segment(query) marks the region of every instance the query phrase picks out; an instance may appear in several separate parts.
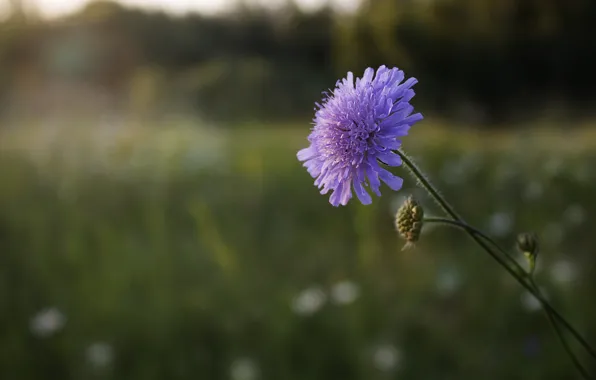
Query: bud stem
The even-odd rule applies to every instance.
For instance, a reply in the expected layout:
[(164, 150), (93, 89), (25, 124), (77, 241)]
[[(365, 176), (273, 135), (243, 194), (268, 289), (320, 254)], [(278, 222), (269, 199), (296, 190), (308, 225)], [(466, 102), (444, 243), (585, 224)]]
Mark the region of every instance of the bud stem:
[[(554, 317), (561, 319), (565, 326), (567, 323), (551, 306), (546, 299), (535, 282), (533, 276), (535, 265), (534, 255), (530, 263), (530, 270), (526, 272), (523, 268), (509, 253), (502, 248), (492, 239), (481, 231), (467, 224), (440, 217), (425, 217), (423, 220), (425, 224), (434, 223), (438, 223), (455, 227), (471, 232), (481, 237), (490, 243), (513, 263), (516, 269), (528, 280), (530, 285), (534, 290), (532, 293), (540, 302), (552, 328), (559, 339), (563, 347), (572, 361), (576, 368), (582, 375), (585, 379), (591, 379), (591, 377), (571, 349)], [(578, 340), (589, 351), (592, 349), (589, 345), (577, 331), (570, 326), (566, 326)]]
[[(440, 222), (453, 225), (461, 228), (500, 265), (511, 275), (516, 279), (518, 283), (537, 298), (540, 302), (543, 308), (551, 317), (555, 316), (573, 335), (592, 356), (596, 359), (596, 352), (559, 312), (542, 296), (541, 292), (532, 285), (532, 280), (528, 273), (522, 268), (521, 273), (517, 273), (503, 258), (493, 251), (484, 239), (494, 246), (509, 259), (510, 262), (515, 262), (517, 268), (519, 264), (487, 236), (476, 229), (470, 226), (459, 216), (455, 210), (441, 195), (424, 174), (417, 166), (410, 157), (400, 150), (394, 151), (400, 156), (405, 166), (419, 183), (452, 220), (446, 219)], [(574, 356), (568, 351), (574, 363), (585, 379), (591, 378), (585, 371)], [(428, 221), (429, 217), (424, 219)]]
[[(551, 326), (561, 343), (563, 347), (572, 361), (576, 368), (581, 374), (584, 378), (588, 379), (592, 379), (592, 378), (576, 356), (573, 352), (569, 344), (565, 338), (562, 331), (560, 327), (556, 322), (552, 314), (546, 309), (544, 309), (547, 318)], [(535, 282), (531, 273), (529, 277), (532, 285), (536, 291), (538, 293), (544, 298), (540, 289)], [(531, 269), (533, 272), (534, 265), (531, 265)], [(533, 259), (531, 262), (532, 263), (536, 262)]]

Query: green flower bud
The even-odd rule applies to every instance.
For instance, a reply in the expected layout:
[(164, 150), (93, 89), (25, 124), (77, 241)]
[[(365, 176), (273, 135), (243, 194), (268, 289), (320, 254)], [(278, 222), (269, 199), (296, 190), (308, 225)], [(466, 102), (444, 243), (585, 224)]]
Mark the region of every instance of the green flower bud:
[(395, 219), (395, 226), (401, 237), (406, 240), (406, 245), (404, 249), (416, 243), (419, 239), (423, 224), (424, 211), (420, 204), (410, 196), (406, 200), (397, 212)]
[(535, 233), (520, 233), (517, 238), (517, 247), (520, 252), (524, 255), (528, 263), (530, 269), (530, 273), (533, 273), (535, 266), (536, 258), (538, 254), (538, 239)]
[(534, 233), (520, 233), (517, 238), (517, 247), (522, 253), (531, 255), (536, 256), (538, 252), (538, 239)]

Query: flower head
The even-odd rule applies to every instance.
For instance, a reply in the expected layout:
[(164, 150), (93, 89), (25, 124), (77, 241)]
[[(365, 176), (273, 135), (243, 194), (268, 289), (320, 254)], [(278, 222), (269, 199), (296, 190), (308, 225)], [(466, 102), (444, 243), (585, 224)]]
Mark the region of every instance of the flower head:
[(423, 225), (424, 211), (422, 207), (414, 198), (410, 196), (405, 201), (402, 206), (398, 210), (395, 219), (395, 225), (399, 233), (407, 242), (403, 249), (405, 249), (411, 246), (418, 241)]
[(333, 206), (346, 205), (352, 196), (352, 186), (359, 200), (364, 204), (370, 204), (373, 200), (365, 188), (369, 187), (377, 196), (381, 195), (379, 189), (381, 180), (394, 190), (399, 190), (402, 186), (403, 180), (395, 176), (380, 165), (397, 166), (401, 165), (401, 158), (392, 151), (398, 149), (401, 145), (400, 137), (406, 136), (410, 127), (416, 122), (422, 120), (422, 115), (418, 113), (412, 115), (413, 109), (409, 102), (415, 94), (411, 87), (418, 81), (413, 77), (402, 83), (405, 74), (400, 69), (381, 66), (376, 72), (371, 68), (366, 69), (362, 78), (356, 78), (355, 84), (351, 71), (344, 79), (337, 82), (336, 87), (317, 107), (312, 131), (308, 138), (310, 146), (299, 151), (297, 155), (314, 179), (316, 184), (324, 195), (331, 190), (330, 202)]

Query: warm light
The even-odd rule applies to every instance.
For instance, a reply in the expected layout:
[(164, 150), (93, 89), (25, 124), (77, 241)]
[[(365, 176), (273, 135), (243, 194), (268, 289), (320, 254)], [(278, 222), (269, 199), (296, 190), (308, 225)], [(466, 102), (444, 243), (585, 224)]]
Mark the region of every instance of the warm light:
[[(216, 14), (227, 10), (237, 3), (237, 0), (119, 0), (118, 2), (130, 6), (162, 10), (176, 14), (181, 14), (191, 12), (198, 12), (206, 14)], [(44, 17), (51, 18), (67, 14), (76, 10), (93, 1), (94, 0), (23, 0), (26, 9), (30, 8), (28, 4), (32, 5), (36, 12)], [(315, 11), (328, 4), (341, 11), (353, 12), (358, 6), (361, 0), (296, 0), (296, 2), (304, 11)], [(247, 0), (263, 5), (274, 7), (274, 8), (287, 0)], [(0, 7), (0, 14), (7, 14), (8, 8), (6, 7)]]

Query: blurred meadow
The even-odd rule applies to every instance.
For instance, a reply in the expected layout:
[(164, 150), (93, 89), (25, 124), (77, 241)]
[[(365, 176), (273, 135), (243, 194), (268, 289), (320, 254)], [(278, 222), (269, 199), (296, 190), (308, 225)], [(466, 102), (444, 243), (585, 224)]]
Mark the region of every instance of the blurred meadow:
[[(0, 28), (0, 379), (229, 379), (233, 380), (398, 379), (579, 379), (536, 301), (461, 232), (440, 227), (425, 228), (417, 248), (401, 251), (404, 244), (395, 231), (393, 215), (408, 194), (416, 195), (430, 216), (441, 212), (401, 167), (392, 171), (406, 180), (399, 193), (382, 186), (382, 196), (366, 207), (353, 200), (347, 207), (333, 208), (295, 157), (306, 144), (315, 101), (350, 69), (360, 76), (365, 66), (397, 65), (420, 80), (414, 103), (427, 118), (413, 128), (403, 145), (463, 216), (513, 252), (517, 233), (535, 230), (541, 241), (536, 278), (552, 302), (592, 343), (596, 343), (594, 216), (596, 205), (590, 196), (596, 176), (596, 122), (593, 118), (596, 49), (591, 38), (596, 5), (580, 2), (479, 1), (409, 2), (390, 0), (364, 2), (349, 14), (327, 7), (307, 12), (289, 1), (272, 9), (246, 2), (221, 15), (176, 14), (97, 1), (61, 17), (47, 18), (29, 2), (12, 0)], [(596, 372), (596, 364), (580, 354), (591, 374)]]

